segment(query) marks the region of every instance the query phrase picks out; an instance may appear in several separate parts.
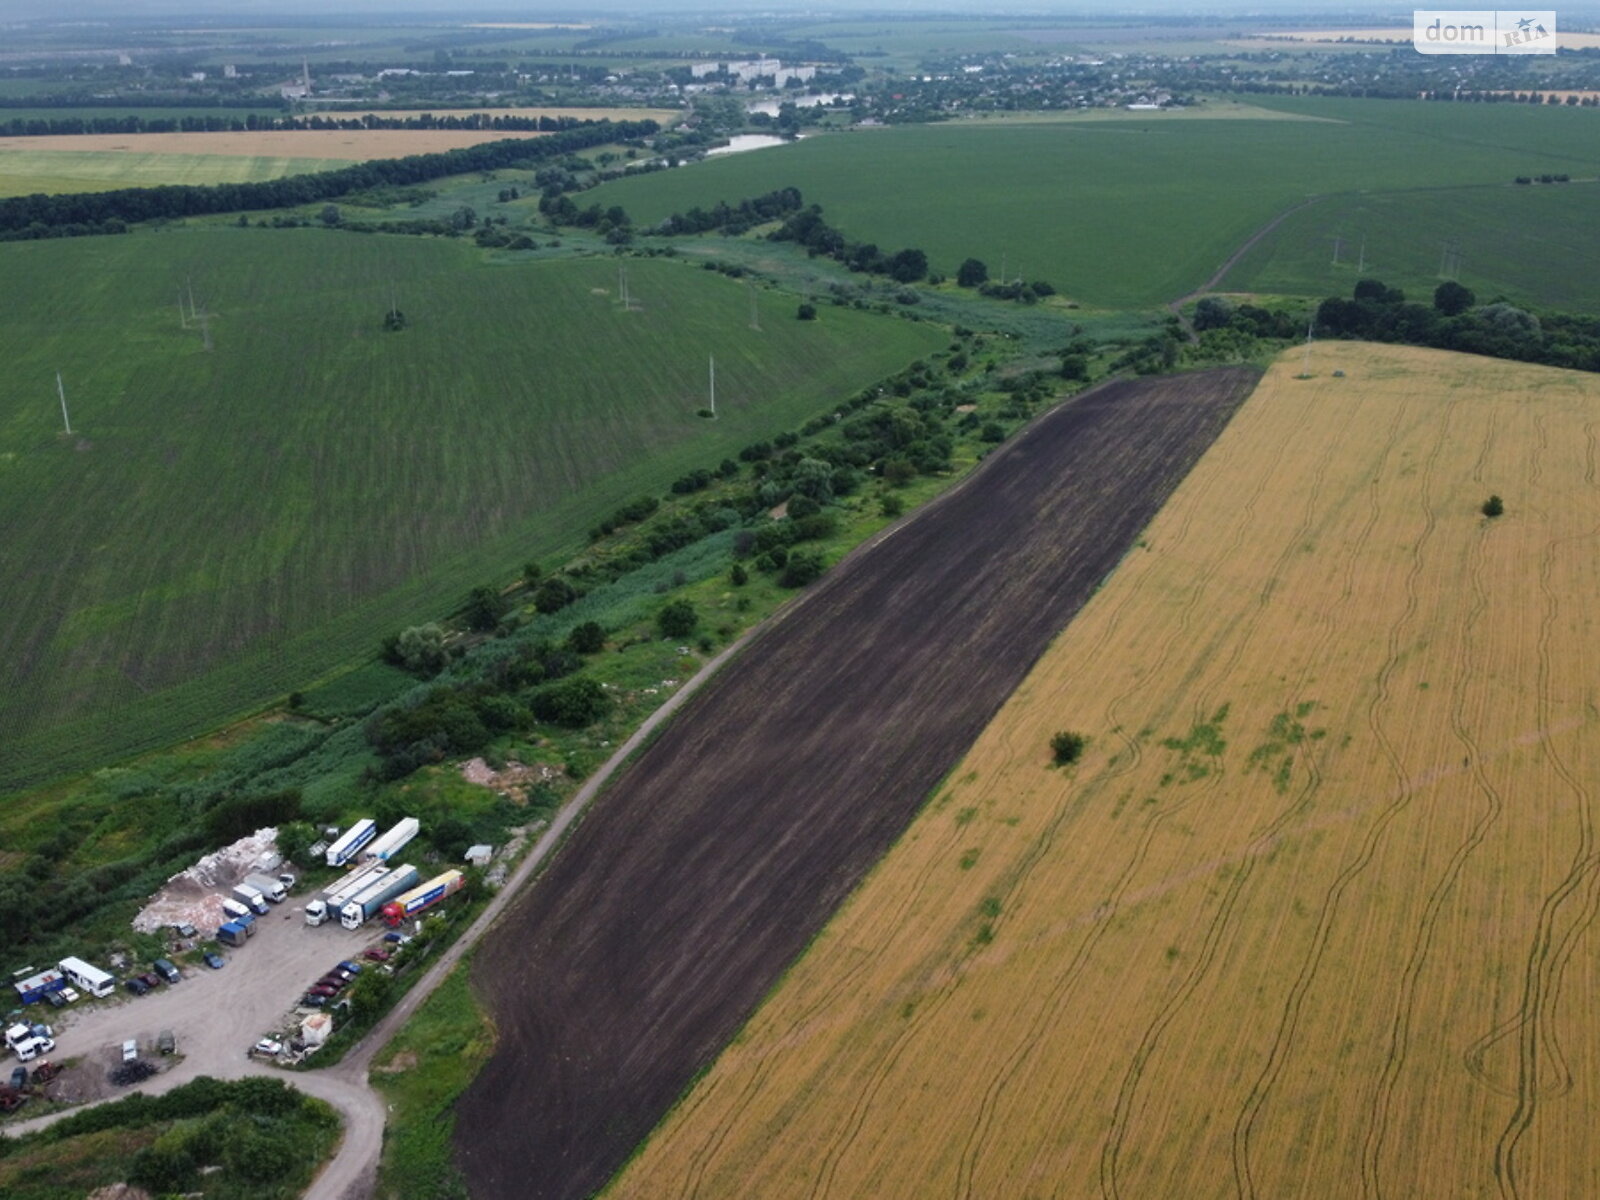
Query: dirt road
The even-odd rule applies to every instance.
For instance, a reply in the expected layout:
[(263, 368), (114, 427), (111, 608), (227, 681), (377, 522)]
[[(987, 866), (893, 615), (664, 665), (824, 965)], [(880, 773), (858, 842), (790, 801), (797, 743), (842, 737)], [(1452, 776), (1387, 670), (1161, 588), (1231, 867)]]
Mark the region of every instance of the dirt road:
[(602, 1186), (889, 845), (1056, 634), (1110, 571), (1251, 389), (1254, 373), (1233, 368), (1182, 377), (1106, 384), (1050, 415), (995, 453), (982, 471), (867, 552), (851, 557), (694, 698), (569, 840), (538, 887), (516, 898), (476, 956), (475, 980), (494, 1008), (501, 1046), (458, 1106), (457, 1157), (478, 1200), (585, 1196)]

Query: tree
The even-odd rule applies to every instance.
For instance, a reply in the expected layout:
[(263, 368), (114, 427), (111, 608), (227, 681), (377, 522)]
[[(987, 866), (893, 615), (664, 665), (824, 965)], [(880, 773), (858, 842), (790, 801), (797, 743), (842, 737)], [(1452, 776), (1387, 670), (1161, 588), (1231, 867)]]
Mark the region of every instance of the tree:
[(587, 621), (573, 628), (567, 638), (567, 647), (578, 654), (591, 654), (599, 652), (604, 646), (606, 638), (605, 630), (597, 621)]
[(542, 576), (542, 568), (536, 561), (530, 561), (523, 566), (522, 576), (524, 583), (529, 587), (535, 586), (540, 580)]
[(548, 614), (556, 612), (570, 604), (579, 597), (576, 589), (565, 579), (558, 575), (552, 575), (541, 582), (534, 595), (534, 605), (539, 612)]
[(1050, 743), (1056, 765), (1070, 765), (1078, 760), (1088, 740), (1081, 734), (1063, 730), (1053, 736)]
[(699, 614), (692, 603), (685, 598), (667, 603), (657, 614), (656, 620), (659, 631), (664, 638), (686, 638), (694, 632), (699, 622)]
[(802, 303), (798, 306), (797, 313), (797, 318), (802, 321), (814, 321), (817, 317), (817, 309), (815, 305), (810, 303)]
[(506, 603), (497, 589), (488, 585), (481, 585), (471, 590), (464, 612), (465, 619), (473, 631), (486, 632), (495, 628), (505, 611)]
[(980, 260), (969, 258), (961, 263), (957, 273), (957, 284), (962, 287), (969, 288), (976, 288), (987, 282), (989, 277), (986, 265)]
[(1436, 310), (1447, 317), (1456, 316), (1473, 307), (1476, 302), (1475, 294), (1469, 289), (1455, 281), (1445, 281), (1435, 289), (1433, 303)]
[(1502, 499), (1496, 494), (1492, 494), (1481, 507), (1481, 511), (1486, 518), (1496, 518), (1502, 515), (1504, 511), (1504, 505)]
[(730, 581), (733, 586), (740, 587), (744, 586), (748, 581), (748, 572), (742, 563), (735, 562), (730, 572)]
[(339, 208), (332, 204), (326, 204), (321, 211), (318, 217), (325, 226), (334, 227), (340, 224), (342, 218)]
[(286, 862), (305, 863), (307, 850), (318, 840), (318, 833), (313, 825), (304, 821), (283, 822), (278, 826), (277, 851)]
[(395, 648), (395, 657), (399, 665), (413, 673), (427, 678), (436, 675), (448, 663), (448, 654), (444, 645), (444, 631), (438, 624), (431, 623), (420, 626), (410, 627), (399, 633)]
[(612, 701), (610, 694), (597, 681), (585, 676), (575, 676), (536, 690), (529, 699), (529, 708), (539, 720), (572, 728), (581, 728), (600, 720), (610, 712)]
[(1198, 331), (1224, 327), (1228, 325), (1234, 313), (1234, 306), (1222, 297), (1206, 296), (1197, 303), (1193, 320), (1194, 328)]

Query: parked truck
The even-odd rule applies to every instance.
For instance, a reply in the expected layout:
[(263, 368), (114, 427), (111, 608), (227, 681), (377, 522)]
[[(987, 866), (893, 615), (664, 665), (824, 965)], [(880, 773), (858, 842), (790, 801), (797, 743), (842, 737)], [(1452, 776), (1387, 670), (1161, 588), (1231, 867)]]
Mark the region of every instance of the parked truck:
[(283, 902), (287, 895), (287, 890), (281, 881), (274, 877), (263, 874), (255, 873), (246, 876), (242, 883), (255, 889), (262, 894), (264, 898), (275, 904)]
[(384, 863), (371, 863), (357, 869), (344, 879), (308, 903), (305, 908), (306, 924), (316, 926), (336, 917), (345, 903), (381, 877), (390, 873), (390, 868)]
[(403, 819), (380, 837), (371, 842), (363, 852), (363, 856), (366, 860), (387, 862), (393, 858), (416, 836), (420, 829), (420, 822), (412, 816)]
[(233, 918), (233, 923), (243, 929), (247, 937), (253, 937), (257, 931), (257, 917), (250, 912)]
[(326, 852), (326, 862), (329, 867), (342, 867), (355, 860), (357, 854), (376, 836), (376, 822), (369, 818), (365, 818), (355, 823), (341, 836), (329, 846)]
[(248, 935), (244, 927), (233, 921), (220, 925), (216, 934), (216, 940), (231, 947), (239, 947), (245, 945)]
[(382, 907), (382, 914), (385, 924), (393, 929), (407, 919), (421, 913), (461, 889), (465, 883), (465, 877), (460, 870), (450, 870), (391, 900)]
[(239, 902), (244, 904), (259, 915), (264, 915), (271, 909), (262, 893), (255, 888), (247, 884), (241, 883), (233, 887), (231, 891), (232, 898)]
[(352, 930), (360, 928), (367, 919), (378, 914), (386, 902), (415, 886), (421, 877), (417, 867), (406, 864), (388, 873), (346, 902), (339, 911), (341, 924), (346, 928)]

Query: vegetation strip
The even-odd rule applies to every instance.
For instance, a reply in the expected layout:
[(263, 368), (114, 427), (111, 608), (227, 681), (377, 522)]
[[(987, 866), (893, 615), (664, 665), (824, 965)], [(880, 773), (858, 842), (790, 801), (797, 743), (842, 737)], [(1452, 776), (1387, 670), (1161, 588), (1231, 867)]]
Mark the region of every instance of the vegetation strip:
[(928, 791), (1125, 550), (1222, 427), (1255, 378), (1252, 371), (1234, 368), (1170, 380), (1110, 383), (1057, 410), (996, 454), (972, 481), (839, 570), (711, 684), (645, 753), (556, 859), (540, 888), (519, 900), (477, 957), (476, 978), (501, 1033), (500, 1047), (459, 1106), (458, 1149), (473, 1193), (482, 1196), (583, 1196), (604, 1182), (695, 1074), (709, 1063), (766, 989), (911, 818)]

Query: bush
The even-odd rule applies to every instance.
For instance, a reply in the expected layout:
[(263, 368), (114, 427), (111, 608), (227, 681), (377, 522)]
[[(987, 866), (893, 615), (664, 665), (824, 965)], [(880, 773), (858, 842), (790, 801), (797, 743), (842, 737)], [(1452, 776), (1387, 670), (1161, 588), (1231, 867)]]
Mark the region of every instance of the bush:
[(534, 594), (534, 605), (539, 612), (547, 614), (556, 612), (570, 604), (578, 598), (577, 590), (565, 579), (558, 575), (553, 575), (543, 580)]
[(684, 598), (668, 603), (657, 613), (656, 622), (661, 635), (666, 638), (682, 638), (690, 636), (696, 629), (699, 619), (697, 611), (692, 603)]
[(822, 553), (814, 551), (798, 551), (789, 556), (779, 581), (782, 586), (792, 588), (804, 587), (814, 581), (824, 572), (825, 567)]
[(1504, 511), (1503, 500), (1497, 495), (1492, 495), (1481, 505), (1481, 511), (1485, 517), (1496, 518), (1502, 515)]
[(748, 572), (742, 563), (735, 562), (730, 572), (730, 581), (733, 586), (740, 587), (744, 586), (748, 581)]
[(604, 646), (606, 638), (605, 630), (598, 622), (588, 621), (577, 626), (568, 634), (567, 647), (574, 652), (580, 654), (591, 654), (599, 652)]
[(798, 306), (797, 313), (797, 318), (802, 321), (814, 321), (817, 317), (817, 310), (815, 305), (810, 303), (803, 303)]
[(599, 721), (611, 711), (612, 698), (596, 680), (583, 676), (576, 676), (536, 690), (529, 698), (529, 708), (539, 720), (571, 728), (581, 728)]
[(1070, 765), (1079, 759), (1088, 740), (1081, 734), (1063, 730), (1053, 736), (1050, 743), (1056, 765)]

